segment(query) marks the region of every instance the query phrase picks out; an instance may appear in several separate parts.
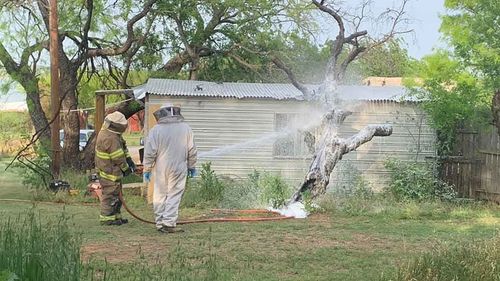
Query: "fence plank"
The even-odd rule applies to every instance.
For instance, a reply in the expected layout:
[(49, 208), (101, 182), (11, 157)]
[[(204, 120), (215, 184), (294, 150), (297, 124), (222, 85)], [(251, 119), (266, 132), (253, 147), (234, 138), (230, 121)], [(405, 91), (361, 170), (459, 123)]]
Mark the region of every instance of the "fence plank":
[(457, 145), (454, 151), (458, 156), (451, 156), (441, 160), (441, 170), (440, 174), (442, 179), (449, 184), (453, 185), (459, 196), (473, 198), (483, 198), (500, 202), (500, 140), (496, 128), (492, 129), (491, 128), (476, 132), (471, 130), (467, 131), (460, 131), (457, 137)]

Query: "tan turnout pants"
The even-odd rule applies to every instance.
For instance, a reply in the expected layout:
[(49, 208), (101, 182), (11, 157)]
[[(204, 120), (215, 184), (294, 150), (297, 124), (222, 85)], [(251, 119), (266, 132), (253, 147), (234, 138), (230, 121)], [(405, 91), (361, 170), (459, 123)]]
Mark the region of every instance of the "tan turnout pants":
[(100, 221), (108, 221), (112, 220), (121, 219), (121, 206), (122, 204), (119, 198), (119, 193), (122, 188), (121, 182), (115, 182), (100, 178), (100, 182), (102, 189), (102, 196), (100, 204), (101, 211), (100, 216)]

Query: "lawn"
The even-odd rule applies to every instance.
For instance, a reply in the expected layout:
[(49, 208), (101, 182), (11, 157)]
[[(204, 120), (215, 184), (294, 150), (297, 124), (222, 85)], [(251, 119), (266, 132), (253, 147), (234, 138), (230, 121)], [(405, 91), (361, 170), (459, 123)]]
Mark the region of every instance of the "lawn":
[[(220, 280), (388, 280), (399, 265), (422, 253), (444, 245), (470, 243), (496, 237), (500, 226), (500, 208), (493, 206), (483, 206), (443, 205), (435, 203), (414, 203), (397, 206), (382, 212), (368, 212), (356, 215), (348, 212), (330, 211), (313, 215), (308, 218), (273, 222), (196, 224), (183, 226), (185, 233), (170, 235), (163, 235), (156, 232), (154, 227), (132, 219), (128, 225), (117, 227), (100, 226), (97, 220), (99, 212), (97, 205), (39, 203), (0, 201), (0, 221), (17, 216), (34, 208), (44, 221), (57, 220), (62, 213), (70, 215), (70, 228), (84, 239), (80, 255), (85, 261), (98, 268), (104, 265), (104, 260), (119, 274), (132, 268), (174, 266), (186, 267), (189, 273), (208, 269), (217, 273)], [(5, 173), (2, 168), (0, 179), (0, 199), (26, 199), (31, 196), (20, 184), (14, 173)], [(128, 196), (132, 205), (142, 216), (151, 217), (151, 210), (140, 198)], [(181, 218), (188, 218), (206, 211), (189, 209), (181, 209)], [(120, 280), (130, 280), (124, 277)]]

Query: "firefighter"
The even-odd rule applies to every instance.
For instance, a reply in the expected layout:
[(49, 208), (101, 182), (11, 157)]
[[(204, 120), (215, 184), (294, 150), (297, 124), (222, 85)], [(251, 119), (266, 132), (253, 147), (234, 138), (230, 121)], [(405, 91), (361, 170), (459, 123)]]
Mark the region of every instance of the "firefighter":
[(102, 225), (121, 225), (127, 223), (127, 219), (122, 218), (121, 213), (121, 203), (119, 196), (122, 187), (121, 182), (122, 177), (132, 173), (135, 169), (135, 165), (131, 158), (122, 135), (126, 129), (128, 124), (127, 120), (123, 114), (119, 112), (113, 112), (105, 117), (103, 126), (97, 137), (95, 149), (95, 164), (98, 171), (100, 183), (102, 187), (102, 191), (100, 221)]
[(189, 125), (184, 122), (184, 118), (180, 113), (180, 107), (169, 104), (165, 104), (158, 111), (154, 112), (157, 123), (149, 132), (145, 142), (144, 159), (144, 180), (149, 183), (153, 171), (155, 176), (153, 198), (153, 206), (157, 230), (163, 233), (167, 233), (182, 232), (182, 230), (176, 227), (179, 206), (186, 184), (186, 180), (187, 176), (192, 177), (196, 172), (195, 168), (197, 152), (192, 131)]

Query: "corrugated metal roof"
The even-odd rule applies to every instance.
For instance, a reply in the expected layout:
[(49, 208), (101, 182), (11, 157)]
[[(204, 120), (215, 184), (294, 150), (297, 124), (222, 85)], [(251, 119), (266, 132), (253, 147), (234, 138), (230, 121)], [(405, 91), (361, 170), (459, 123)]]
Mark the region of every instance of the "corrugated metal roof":
[[(294, 100), (304, 100), (303, 94), (291, 84), (275, 83), (244, 83), (226, 82), (222, 83), (202, 81), (162, 79), (156, 79), (150, 78), (146, 84), (134, 88), (134, 92), (137, 99), (143, 98), (146, 93), (155, 95), (168, 96), (218, 97), (220, 98), (255, 99)], [(395, 101), (410, 100), (405, 95), (405, 88), (397, 86), (386, 86), (382, 87), (364, 86), (339, 86), (339, 90), (340, 98), (346, 100), (386, 101)], [(312, 85), (308, 85), (311, 89), (318, 88), (318, 86)]]

